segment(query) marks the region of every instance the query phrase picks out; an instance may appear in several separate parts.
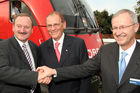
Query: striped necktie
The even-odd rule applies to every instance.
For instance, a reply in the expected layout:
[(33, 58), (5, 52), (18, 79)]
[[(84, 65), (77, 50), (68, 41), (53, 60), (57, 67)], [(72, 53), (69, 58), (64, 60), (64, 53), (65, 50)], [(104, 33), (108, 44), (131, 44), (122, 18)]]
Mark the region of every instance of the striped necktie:
[(27, 48), (26, 44), (23, 44), (22, 47), (25, 55), (27, 59), (32, 71), (34, 70), (34, 69), (31, 58), (27, 49)]
[[(22, 47), (25, 55), (27, 59), (32, 71), (34, 71), (34, 69), (31, 58), (27, 49), (27, 48), (26, 44), (23, 44)], [(31, 90), (29, 91), (32, 93), (34, 93), (34, 91), (36, 87), (37, 86), (33, 86)]]

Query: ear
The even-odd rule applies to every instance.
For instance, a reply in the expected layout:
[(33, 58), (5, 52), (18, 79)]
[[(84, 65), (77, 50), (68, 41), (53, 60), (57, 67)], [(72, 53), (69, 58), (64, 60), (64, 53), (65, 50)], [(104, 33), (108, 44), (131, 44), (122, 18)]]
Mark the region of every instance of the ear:
[(33, 34), (33, 28), (31, 29), (32, 31)]
[(139, 23), (135, 24), (135, 31), (136, 33), (139, 29)]
[(15, 27), (14, 23), (12, 27), (13, 33), (15, 28)]
[(65, 30), (66, 26), (66, 21), (64, 21), (63, 23), (63, 27)]

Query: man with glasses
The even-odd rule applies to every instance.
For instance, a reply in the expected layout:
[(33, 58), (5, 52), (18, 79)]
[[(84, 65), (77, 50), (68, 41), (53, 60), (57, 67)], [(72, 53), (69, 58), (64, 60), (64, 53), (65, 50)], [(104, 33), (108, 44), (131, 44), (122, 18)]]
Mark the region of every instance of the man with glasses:
[[(50, 33), (51, 38), (40, 45), (39, 49), (40, 49), (41, 54), (40, 59), (40, 63), (41, 65), (45, 65), (52, 68), (59, 68), (74, 65), (81, 64), (87, 60), (88, 60), (88, 55), (86, 46), (84, 40), (81, 39), (76, 37), (69, 36), (65, 34), (64, 35), (64, 30), (66, 27), (66, 22), (63, 16), (58, 12), (53, 12), (49, 14), (46, 19), (46, 24), (49, 35)], [(87, 77), (83, 78), (71, 80), (68, 80), (56, 83), (52, 81), (49, 85), (49, 93), (89, 93), (89, 83), (90, 85), (89, 78)]]
[(93, 59), (89, 59), (88, 61), (81, 65), (77, 65), (69, 67), (53, 69), (44, 66), (37, 69), (38, 71), (43, 70), (45, 74), (46, 72), (46, 76), (57, 75), (54, 79), (54, 81), (57, 81), (71, 79), (84, 77), (90, 75), (94, 75), (97, 71), (101, 70), (102, 84), (102, 93), (139, 93), (140, 91), (140, 43), (136, 41), (135, 35), (139, 28), (139, 25), (137, 17), (133, 12), (127, 9), (122, 9), (112, 16), (112, 29), (113, 35), (116, 40), (116, 42), (106, 45), (102, 46), (95, 57)]

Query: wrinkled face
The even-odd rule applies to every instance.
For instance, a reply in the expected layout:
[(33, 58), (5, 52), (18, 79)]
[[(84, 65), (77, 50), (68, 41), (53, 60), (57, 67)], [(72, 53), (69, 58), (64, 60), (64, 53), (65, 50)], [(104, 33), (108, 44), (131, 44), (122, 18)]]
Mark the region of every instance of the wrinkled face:
[(30, 18), (26, 16), (20, 16), (16, 18), (15, 23), (13, 26), (13, 31), (16, 38), (23, 42), (26, 42), (32, 33), (32, 22)]
[(49, 16), (48, 16), (46, 20), (46, 24), (48, 32), (54, 40), (58, 41), (61, 37), (63, 33), (63, 31), (66, 27), (66, 22), (62, 22), (60, 17), (58, 15), (54, 14)]
[(124, 50), (129, 48), (129, 46), (130, 48), (132, 44), (133, 45), (135, 38), (135, 34), (137, 31), (139, 27), (139, 24), (134, 24), (131, 20), (131, 18), (129, 14), (127, 13), (123, 13), (113, 18), (112, 23), (113, 35), (117, 42)]

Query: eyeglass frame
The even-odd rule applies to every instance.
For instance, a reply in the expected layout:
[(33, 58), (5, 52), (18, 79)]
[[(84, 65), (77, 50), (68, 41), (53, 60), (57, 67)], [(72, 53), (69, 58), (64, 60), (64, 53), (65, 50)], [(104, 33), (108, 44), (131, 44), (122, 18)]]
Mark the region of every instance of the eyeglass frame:
[(123, 26), (123, 25), (115, 28), (111, 28), (112, 33), (114, 29), (114, 31), (123, 30), (136, 24), (137, 23), (133, 23), (133, 24), (127, 26)]
[(60, 23), (56, 23), (54, 24), (50, 24), (46, 26), (48, 29), (51, 29), (52, 27), (57, 28), (62, 24)]

